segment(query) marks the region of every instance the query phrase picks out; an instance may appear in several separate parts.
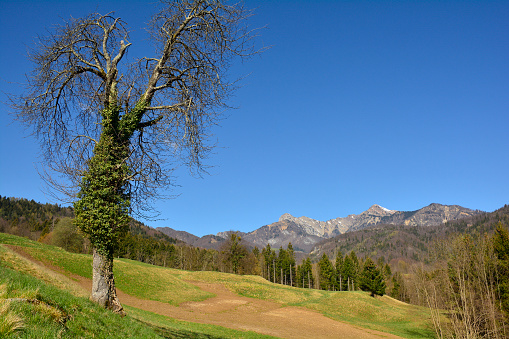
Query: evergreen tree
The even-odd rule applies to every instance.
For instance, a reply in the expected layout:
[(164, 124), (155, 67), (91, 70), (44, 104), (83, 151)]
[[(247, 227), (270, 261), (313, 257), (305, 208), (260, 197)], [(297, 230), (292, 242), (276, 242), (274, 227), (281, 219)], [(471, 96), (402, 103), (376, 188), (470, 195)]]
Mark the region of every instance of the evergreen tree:
[(360, 288), (364, 291), (370, 292), (372, 297), (376, 295), (383, 296), (385, 293), (386, 285), (382, 274), (380, 270), (376, 265), (371, 258), (368, 257), (365, 262), (362, 272), (360, 276)]
[(260, 253), (260, 252), (257, 246), (255, 246), (252, 252), (255, 256), (255, 257), (259, 258), (258, 257)]
[(347, 290), (347, 291), (351, 290), (353, 285), (355, 281), (355, 267), (350, 256), (346, 255), (342, 267), (342, 280), (343, 290)]
[(268, 245), (262, 250), (262, 254), (265, 262), (264, 265), (264, 269), (263, 269), (266, 273), (266, 279), (269, 281), (275, 282), (276, 278), (275, 271), (276, 252), (272, 249), (271, 250), (270, 244), (266, 244)]
[(314, 279), (312, 269), (312, 264), (310, 259), (309, 257), (304, 260), (303, 264), (298, 267), (298, 286), (300, 286), (304, 288), (313, 288), (314, 284)]
[[(277, 272), (278, 277), (277, 281), (278, 281), (282, 284), (286, 284), (285, 279), (287, 272), (287, 265), (288, 261), (287, 256), (287, 252), (281, 246), (279, 250), (277, 261)], [(289, 272), (289, 268), (288, 266), (288, 270)]]
[(241, 236), (237, 233), (231, 233), (229, 239), (223, 244), (221, 253), (224, 255), (224, 260), (225, 266), (230, 267), (232, 273), (238, 274), (240, 266), (241, 260), (249, 254), (245, 246), (241, 244)]
[(393, 275), (392, 280), (392, 284), (393, 286), (391, 290), (390, 295), (391, 297), (399, 300), (405, 302), (410, 302), (405, 285), (405, 282), (400, 272), (397, 272)]
[(389, 264), (386, 263), (384, 266), (383, 271), (384, 276), (386, 280), (390, 279), (391, 275), (392, 275), (392, 271)]
[(498, 273), (499, 291), (499, 297), (502, 310), (509, 316), (509, 233), (508, 229), (503, 226), (500, 221), (497, 225), (495, 233), (493, 237), (493, 248), (497, 259), (497, 263), (496, 265)]
[(332, 290), (333, 288), (333, 282), (335, 273), (334, 271), (334, 267), (330, 261), (327, 255), (324, 253), (321, 259), (318, 264), (319, 270), (319, 279), (320, 289), (327, 290)]
[(82, 252), (84, 240), (83, 235), (78, 232), (77, 227), (73, 223), (71, 218), (62, 218), (55, 226), (51, 242), (53, 245), (61, 247), (66, 250), (73, 252), (78, 253)]
[(335, 280), (336, 288), (340, 291), (344, 290), (343, 289), (344, 280), (343, 275), (343, 256), (340, 250), (338, 248), (336, 256), (335, 269), (336, 275)]
[(357, 283), (358, 285), (358, 279), (361, 269), (361, 265), (357, 256), (355, 252), (353, 251), (351, 251), (350, 256), (353, 266), (353, 274), (352, 278), (353, 282), (353, 290), (359, 289), (358, 288)]
[(295, 256), (293, 247), (291, 243), (291, 242), (288, 243), (287, 250), (289, 271), (289, 282), (292, 287), (294, 284), (295, 277), (296, 273), (295, 264)]

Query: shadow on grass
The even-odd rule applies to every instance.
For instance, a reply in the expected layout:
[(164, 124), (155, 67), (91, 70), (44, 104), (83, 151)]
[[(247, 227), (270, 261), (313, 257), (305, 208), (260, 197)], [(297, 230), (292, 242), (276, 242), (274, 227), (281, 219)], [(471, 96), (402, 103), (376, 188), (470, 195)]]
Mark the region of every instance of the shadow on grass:
[(136, 321), (152, 329), (159, 335), (165, 338), (170, 338), (174, 339), (175, 338), (180, 339), (178, 338), (195, 339), (219, 339), (223, 338), (223, 337), (200, 333), (179, 329), (173, 329), (165, 327), (162, 327), (133, 318)]
[(405, 329), (404, 332), (404, 337), (409, 338), (435, 338), (435, 332), (431, 330), (427, 330), (423, 329), (421, 330), (417, 330)]

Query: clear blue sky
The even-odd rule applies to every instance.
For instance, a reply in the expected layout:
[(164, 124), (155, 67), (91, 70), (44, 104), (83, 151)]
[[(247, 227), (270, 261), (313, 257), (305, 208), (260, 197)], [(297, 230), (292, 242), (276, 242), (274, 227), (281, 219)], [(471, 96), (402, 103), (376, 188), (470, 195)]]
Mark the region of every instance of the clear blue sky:
[[(257, 7), (257, 14), (251, 21), (253, 26), (268, 26), (260, 40), (273, 47), (262, 55), (231, 69), (236, 74), (250, 74), (230, 103), (237, 107), (215, 132), (219, 146), (208, 162), (212, 175), (199, 179), (191, 177), (185, 169), (178, 170), (177, 188), (169, 193), (180, 194), (179, 198), (157, 202), (163, 220), (145, 222), (151, 226), (166, 226), (200, 235), (232, 229), (246, 232), (275, 221), (284, 213), (324, 220), (360, 213), (375, 203), (394, 210), (415, 210), (434, 202), (492, 211), (509, 202), (509, 1), (247, 1), (247, 7)], [(82, 16), (92, 11), (104, 13), (114, 11), (131, 26), (135, 49), (150, 54), (142, 29), (152, 10), (147, 1), (1, 1), (0, 22), (0, 195), (22, 197), (42, 202), (54, 202), (42, 192), (43, 186), (35, 168), (39, 145), (8, 117), (5, 92), (16, 93), (30, 67), (25, 52), (37, 35), (44, 35), (47, 28), (65, 18)]]

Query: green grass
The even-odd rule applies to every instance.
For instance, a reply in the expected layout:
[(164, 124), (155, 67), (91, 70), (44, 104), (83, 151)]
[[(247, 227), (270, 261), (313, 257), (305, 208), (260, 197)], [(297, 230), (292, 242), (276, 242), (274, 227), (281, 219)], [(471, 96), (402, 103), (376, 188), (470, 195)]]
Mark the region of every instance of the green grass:
[[(115, 260), (114, 269), (117, 288), (127, 293), (140, 298), (160, 301), (174, 305), (178, 305), (183, 302), (204, 300), (214, 295), (198, 288), (187, 281), (195, 281), (221, 284), (236, 294), (247, 297), (273, 301), (288, 306), (300, 306), (314, 310), (330, 318), (365, 328), (391, 333), (407, 338), (431, 338), (435, 335), (430, 325), (429, 314), (425, 308), (405, 304), (395, 301), (388, 297), (374, 298), (363, 292), (332, 292), (295, 288), (271, 283), (258, 276), (243, 276), (214, 272), (193, 272), (159, 267), (125, 259)], [(70, 273), (91, 278), (91, 256), (71, 253), (65, 251), (57, 247), (44, 245), (22, 238), (0, 234), (0, 242), (20, 246), (28, 253), (38, 260), (57, 266)], [(164, 334), (165, 329), (172, 331), (188, 331), (204, 335), (229, 337), (227, 332), (220, 333), (196, 324), (181, 322), (147, 312), (128, 308), (141, 321), (152, 324), (157, 331)], [(22, 271), (20, 264), (11, 260), (4, 260), (6, 265)], [(0, 257), (7, 258), (7, 254), (0, 247)], [(50, 278), (42, 276), (41, 278), (52, 283)], [(33, 270), (26, 269), (30, 275)]]
[[(141, 263), (136, 261), (124, 259), (116, 259), (114, 263), (115, 283), (120, 290), (143, 299), (149, 299), (168, 303), (175, 306), (187, 301), (202, 301), (215, 295), (204, 291), (193, 285), (186, 282), (178, 277), (179, 270), (170, 269)], [(92, 259), (91, 255), (71, 253), (55, 246), (46, 245), (20, 237), (0, 233), (0, 243), (8, 244), (23, 247), (23, 250), (37, 260), (62, 268), (69, 276), (73, 274), (92, 279)]]
[(26, 274), (18, 272), (0, 265), (0, 308), (8, 303), (8, 310), (11, 315), (15, 315), (18, 319), (18, 328), (11, 331), (2, 331), (4, 323), (9, 320), (4, 313), (0, 313), (0, 337), (7, 338), (134, 338), (274, 338), (256, 333), (239, 331), (228, 329), (218, 326), (180, 321), (131, 307), (127, 307), (128, 316), (122, 317), (106, 310), (85, 298), (76, 297), (67, 292), (60, 290)]
[(125, 259), (121, 259), (114, 262), (115, 281), (116, 285), (120, 290), (143, 299), (149, 299), (168, 303), (177, 306), (181, 303), (191, 301), (202, 301), (215, 296), (214, 294), (204, 291), (193, 285), (179, 278), (177, 274), (178, 270), (160, 267)]
[[(218, 326), (181, 321), (127, 306), (128, 317), (121, 317), (106, 310), (89, 301), (87, 297), (78, 297), (62, 289), (69, 289), (72, 285), (52, 276), (51, 272), (17, 256), (10, 250), (0, 245), (0, 338), (197, 338), (275, 338), (252, 332), (229, 329)], [(71, 263), (68, 267), (75, 268), (80, 265), (64, 259), (58, 258), (63, 252), (58, 248), (41, 244), (25, 239), (0, 233), (0, 242), (22, 247), (27, 252), (31, 254), (39, 253), (38, 258), (51, 263)], [(75, 260), (82, 256), (76, 257), (69, 253)], [(57, 288), (51, 284), (58, 285), (63, 288)], [(88, 260), (81, 260), (82, 265)], [(79, 269), (72, 273), (78, 273)]]
[(349, 323), (357, 326), (395, 334), (407, 338), (435, 338), (434, 332), (429, 325), (429, 315), (428, 310), (417, 306), (400, 303), (386, 296), (374, 298), (368, 295), (369, 293), (357, 291), (358, 292), (330, 292), (326, 294), (319, 300), (312, 300), (304, 302), (298, 305), (315, 310), (335, 320)]
[[(9, 312), (20, 319), (21, 328), (0, 333), (0, 337), (11, 338), (96, 338), (161, 338), (155, 330), (142, 324), (131, 317), (121, 317), (100, 307), (86, 298), (76, 297), (67, 292), (46, 284), (40, 280), (26, 274), (15, 271), (0, 265), (0, 304), (7, 305)], [(0, 328), (4, 328), (5, 317), (1, 317), (0, 322)]]

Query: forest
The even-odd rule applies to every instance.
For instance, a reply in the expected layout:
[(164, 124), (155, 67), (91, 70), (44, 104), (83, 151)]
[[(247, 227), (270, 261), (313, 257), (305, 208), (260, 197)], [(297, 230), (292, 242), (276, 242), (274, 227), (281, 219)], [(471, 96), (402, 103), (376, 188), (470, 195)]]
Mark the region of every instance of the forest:
[[(238, 233), (230, 232), (227, 240), (219, 250), (205, 249), (190, 246), (142, 224), (132, 218), (129, 230), (123, 237), (115, 256), (161, 266), (194, 271), (215, 271), (239, 274), (259, 275), (272, 282), (303, 288), (310, 288), (334, 291), (368, 291), (372, 296), (387, 294), (399, 300), (429, 308), (437, 336), (441, 338), (456, 337), (474, 337), (501, 338), (509, 336), (509, 205), (497, 211), (462, 220), (447, 223), (439, 227), (416, 228), (410, 229), (389, 225), (343, 234), (336, 241), (327, 243), (298, 263), (291, 243), (285, 248), (273, 248), (268, 244), (263, 249), (246, 247)], [(60, 247), (72, 252), (91, 253), (90, 244), (74, 225), (72, 208), (49, 204), (40, 204), (30, 199), (0, 197), (0, 232), (10, 233)], [(409, 248), (420, 250), (407, 256), (400, 255), (397, 259), (394, 254)], [(401, 234), (396, 239), (393, 234)], [(413, 236), (400, 236), (409, 233)]]

